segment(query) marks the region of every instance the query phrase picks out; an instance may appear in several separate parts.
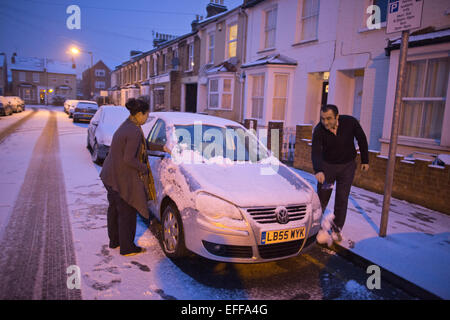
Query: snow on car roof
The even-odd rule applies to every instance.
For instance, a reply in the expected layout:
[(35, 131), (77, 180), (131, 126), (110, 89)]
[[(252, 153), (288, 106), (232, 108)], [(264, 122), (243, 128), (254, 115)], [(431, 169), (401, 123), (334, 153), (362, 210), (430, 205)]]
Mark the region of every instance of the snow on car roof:
[(196, 122), (202, 122), (202, 124), (208, 124), (220, 126), (240, 126), (240, 124), (234, 121), (229, 120), (224, 118), (217, 117), (203, 114), (186, 112), (153, 112), (149, 115), (155, 116), (164, 120), (167, 124), (172, 125), (192, 125)]

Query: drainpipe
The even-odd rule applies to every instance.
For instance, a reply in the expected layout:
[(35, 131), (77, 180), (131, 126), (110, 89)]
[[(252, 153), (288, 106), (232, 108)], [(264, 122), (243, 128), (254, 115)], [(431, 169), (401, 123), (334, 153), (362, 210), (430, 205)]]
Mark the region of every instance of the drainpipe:
[[(241, 50), (241, 66), (243, 65), (246, 60), (246, 52), (247, 36), (247, 32), (248, 16), (245, 9), (241, 7), (240, 12), (244, 17), (244, 21), (243, 44)], [(241, 89), (240, 110), (240, 122), (244, 123), (244, 99), (245, 101), (244, 92), (246, 78), (244, 77), (242, 82), (241, 83)], [(241, 71), (242, 73), (242, 69), (240, 67)]]

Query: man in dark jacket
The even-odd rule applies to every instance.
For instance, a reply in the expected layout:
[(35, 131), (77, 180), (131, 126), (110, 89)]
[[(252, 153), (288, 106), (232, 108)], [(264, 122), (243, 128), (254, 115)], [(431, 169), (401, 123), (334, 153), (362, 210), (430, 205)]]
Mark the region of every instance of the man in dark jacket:
[(312, 143), (312, 162), (315, 175), (318, 182), (317, 189), (318, 195), (321, 202), (322, 210), (325, 211), (331, 195), (334, 184), (336, 181), (336, 190), (334, 212), (334, 218), (332, 230), (332, 237), (334, 241), (342, 241), (342, 236), (341, 231), (344, 225), (347, 209), (348, 199), (356, 168), (356, 151), (354, 141), (355, 137), (358, 143), (361, 155), (361, 169), (366, 172), (369, 168), (368, 147), (366, 136), (357, 119), (351, 116), (345, 115), (339, 115), (338, 108), (334, 105), (325, 105), (321, 108), (320, 117), (320, 122), (314, 129)]

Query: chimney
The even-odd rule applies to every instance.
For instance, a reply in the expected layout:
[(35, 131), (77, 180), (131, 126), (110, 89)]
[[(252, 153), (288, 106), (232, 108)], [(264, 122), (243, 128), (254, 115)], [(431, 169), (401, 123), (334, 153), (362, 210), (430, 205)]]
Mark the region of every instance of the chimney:
[(224, 5), (224, 1), (222, 0), (210, 0), (210, 2), (207, 6), (206, 8), (207, 14), (206, 18), (216, 15), (223, 12), (227, 11), (227, 7), (225, 6)]

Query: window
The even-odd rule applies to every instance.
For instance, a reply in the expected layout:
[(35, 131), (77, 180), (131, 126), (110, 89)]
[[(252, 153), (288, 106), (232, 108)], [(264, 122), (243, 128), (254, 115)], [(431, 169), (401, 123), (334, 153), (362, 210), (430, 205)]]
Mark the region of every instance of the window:
[(277, 14), (277, 8), (275, 7), (265, 12), (265, 30), (264, 49), (276, 47), (275, 46), (275, 36), (276, 32)]
[(214, 109), (215, 108), (225, 109), (229, 110), (232, 109), (233, 91), (233, 80), (230, 78), (219, 78), (215, 79), (210, 79), (208, 89), (208, 108)]
[(106, 85), (105, 87), (105, 82), (103, 81), (95, 81), (95, 88), (100, 89), (105, 89)]
[(157, 56), (154, 56), (153, 59), (153, 75), (158, 75), (158, 71)]
[(441, 136), (447, 91), (448, 81), (450, 66), (450, 57), (440, 58), (411, 61), (407, 63), (406, 77), (404, 85), (404, 89), (400, 119), (400, 135), (412, 137), (440, 140)]
[(275, 74), (274, 81), (274, 92), (273, 101), (272, 120), (285, 120), (285, 114), (287, 102), (288, 74)]
[(70, 79), (66, 78), (64, 80), (65, 85), (66, 84), (70, 84)]
[(208, 63), (213, 63), (214, 61), (214, 55), (215, 39), (215, 35), (214, 33), (210, 33), (208, 37)]
[(235, 57), (237, 52), (237, 24), (233, 24), (228, 27), (227, 40), (227, 56), (228, 58)]
[(164, 108), (165, 104), (165, 88), (163, 87), (158, 87), (154, 89), (154, 105), (156, 110), (159, 110)]
[(194, 66), (194, 43), (190, 43), (189, 45), (188, 43), (188, 57), (187, 66), (186, 70), (188, 71), (192, 71)]
[(164, 74), (167, 70), (167, 54), (162, 54), (162, 69), (163, 67), (162, 71)]
[(264, 74), (260, 74), (262, 75), (257, 75), (251, 76), (252, 81), (251, 104), (251, 117), (254, 118), (258, 119), (262, 119), (263, 115), (264, 97), (264, 92), (265, 78)]
[(26, 76), (25, 72), (19, 72), (19, 81), (26, 81)]
[(95, 69), (95, 76), (98, 77), (105, 77), (106, 73), (105, 74), (105, 70), (101, 69)]
[(33, 73), (33, 82), (39, 82), (40, 80), (40, 74), (38, 73)]
[(319, 0), (303, 0), (302, 8), (302, 12), (300, 20), (300, 41), (313, 40), (317, 39), (317, 35), (319, 11)]
[(166, 126), (163, 120), (159, 119), (155, 124), (152, 129), (148, 137), (148, 142), (162, 146), (166, 144), (167, 139), (166, 134)]
[(209, 82), (209, 90), (208, 88), (209, 95), (208, 102), (209, 100), (208, 107), (211, 108), (218, 108), (219, 106), (219, 80), (217, 79), (210, 79)]

